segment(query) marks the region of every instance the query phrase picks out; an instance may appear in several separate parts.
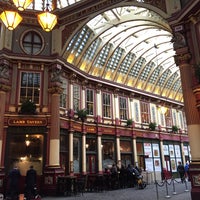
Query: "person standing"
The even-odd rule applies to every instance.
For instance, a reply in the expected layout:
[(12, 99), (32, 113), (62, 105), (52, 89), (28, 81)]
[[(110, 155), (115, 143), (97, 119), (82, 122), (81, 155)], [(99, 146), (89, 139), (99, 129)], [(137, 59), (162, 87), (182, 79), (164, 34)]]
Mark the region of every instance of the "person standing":
[(177, 170), (180, 176), (182, 183), (184, 182), (185, 178), (185, 170), (183, 164), (180, 162), (178, 162), (178, 165)]
[(188, 179), (189, 182), (190, 180), (189, 167), (189, 161), (187, 161), (184, 168), (185, 168), (185, 173)]
[(27, 170), (25, 181), (26, 186), (25, 187), (25, 195), (27, 199), (28, 199), (33, 196), (35, 195), (35, 190), (37, 179), (37, 173), (35, 169), (34, 169), (32, 165), (31, 165), (29, 170)]
[(18, 199), (19, 191), (20, 179), (21, 175), (20, 171), (17, 166), (13, 166), (15, 167), (9, 172), (8, 178), (9, 180), (8, 191), (8, 195), (10, 198), (12, 200)]

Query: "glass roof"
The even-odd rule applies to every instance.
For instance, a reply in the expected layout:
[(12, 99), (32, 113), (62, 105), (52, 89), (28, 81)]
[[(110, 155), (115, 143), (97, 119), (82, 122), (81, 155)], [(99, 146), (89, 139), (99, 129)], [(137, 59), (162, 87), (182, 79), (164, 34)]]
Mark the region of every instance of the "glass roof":
[(63, 8), (71, 5), (81, 1), (82, 0), (55, 0), (57, 1), (53, 0), (33, 0), (33, 1), (29, 7), (29, 9), (40, 10), (44, 10), (44, 8), (46, 8), (47, 3), (50, 5), (50, 9), (52, 7), (52, 3), (53, 1), (57, 3), (57, 7), (58, 9), (62, 9)]
[(172, 35), (168, 23), (160, 16), (156, 13), (145, 8), (133, 6), (126, 6), (112, 9), (102, 13), (95, 17), (84, 25), (80, 31), (76, 33), (72, 39), (68, 44), (66, 51), (67, 61), (71, 63), (83, 71), (91, 75), (99, 77), (103, 79), (116, 82), (132, 89), (144, 91), (158, 95), (178, 101), (183, 101), (179, 69), (176, 65), (174, 59), (175, 51), (173, 50)]

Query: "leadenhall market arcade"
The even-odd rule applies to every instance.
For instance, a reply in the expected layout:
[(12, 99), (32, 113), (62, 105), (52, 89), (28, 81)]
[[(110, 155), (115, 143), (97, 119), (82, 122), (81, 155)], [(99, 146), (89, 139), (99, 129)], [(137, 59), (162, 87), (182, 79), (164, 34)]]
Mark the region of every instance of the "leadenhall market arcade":
[[(110, 169), (114, 163), (119, 168), (126, 167), (131, 164), (140, 168), (146, 181), (151, 182), (162, 180), (165, 176), (178, 177), (177, 166), (179, 162), (183, 163), (190, 162), (191, 190), (192, 200), (197, 200), (200, 193), (200, 108), (200, 89), (199, 85), (200, 69), (200, 48), (198, 44), (200, 40), (200, 0), (104, 0), (100, 1), (84, 0), (51, 0), (47, 1), (33, 0), (28, 4), (29, 0), (24, 0), (27, 4), (26, 8), (12, 0), (0, 0), (0, 134), (0, 192), (6, 193), (9, 172), (15, 165), (19, 167), (21, 173), (20, 192), (24, 190), (26, 172), (32, 164), (37, 172), (37, 187), (42, 194), (51, 195), (57, 195), (60, 178), (65, 178), (75, 182), (77, 178), (87, 177), (88, 185), (92, 184), (89, 177), (95, 178), (104, 176), (106, 169)], [(52, 21), (51, 25), (45, 22), (40, 13), (44, 14), (44, 9)]]

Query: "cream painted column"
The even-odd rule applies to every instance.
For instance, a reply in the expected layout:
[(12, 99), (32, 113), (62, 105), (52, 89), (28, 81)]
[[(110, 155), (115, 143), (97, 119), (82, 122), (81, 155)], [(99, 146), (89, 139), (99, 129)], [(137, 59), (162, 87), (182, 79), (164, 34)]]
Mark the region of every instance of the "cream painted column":
[(83, 133), (82, 138), (82, 174), (86, 174), (86, 134)]
[(73, 133), (74, 132), (70, 131), (69, 136), (69, 167), (70, 175), (73, 175), (74, 171), (73, 160)]
[(119, 124), (119, 118), (120, 120), (119, 111), (119, 106), (118, 93), (117, 95), (116, 90), (113, 97), (113, 119), (115, 119), (115, 123), (118, 124)]
[(184, 151), (184, 146), (182, 141), (181, 143), (181, 147), (182, 157), (183, 163), (185, 166), (186, 163)]
[(102, 146), (101, 135), (98, 134), (97, 139), (97, 146), (98, 150), (97, 148), (98, 158), (98, 173), (101, 174), (103, 173), (102, 166)]
[(165, 168), (167, 167), (166, 164), (164, 156), (164, 151), (163, 144), (163, 140), (160, 140), (160, 147), (161, 157), (161, 161), (163, 168), (167, 169)]
[(134, 160), (135, 164), (138, 163), (137, 150), (136, 138), (134, 136), (132, 140), (133, 148), (133, 152)]
[(119, 166), (121, 169), (121, 158), (120, 145), (120, 136), (116, 136), (116, 148), (117, 162), (118, 166), (120, 163), (120, 166)]
[(62, 84), (58, 83), (55, 83), (50, 89), (49, 87), (49, 91), (51, 94), (51, 120), (50, 135), (49, 154), (49, 165), (52, 166), (60, 166), (60, 144), (60, 116), (59, 111), (60, 99), (60, 95), (62, 92), (63, 91), (61, 87), (59, 86)]
[(102, 117), (102, 95), (101, 90), (100, 90), (102, 85), (100, 84), (97, 85), (96, 94), (96, 116), (100, 117), (101, 119)]

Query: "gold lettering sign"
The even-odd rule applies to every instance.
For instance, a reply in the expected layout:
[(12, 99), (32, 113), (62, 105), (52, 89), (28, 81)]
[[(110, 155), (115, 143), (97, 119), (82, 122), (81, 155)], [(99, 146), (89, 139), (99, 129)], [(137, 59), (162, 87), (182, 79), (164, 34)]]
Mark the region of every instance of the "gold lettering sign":
[(47, 124), (47, 120), (45, 119), (33, 119), (29, 118), (23, 119), (19, 119), (15, 118), (14, 120), (13, 118), (8, 120), (8, 125), (11, 126), (46, 126)]

